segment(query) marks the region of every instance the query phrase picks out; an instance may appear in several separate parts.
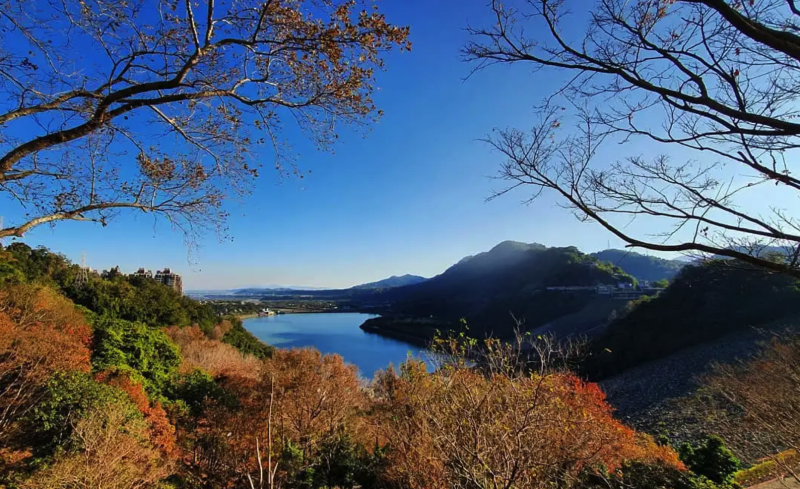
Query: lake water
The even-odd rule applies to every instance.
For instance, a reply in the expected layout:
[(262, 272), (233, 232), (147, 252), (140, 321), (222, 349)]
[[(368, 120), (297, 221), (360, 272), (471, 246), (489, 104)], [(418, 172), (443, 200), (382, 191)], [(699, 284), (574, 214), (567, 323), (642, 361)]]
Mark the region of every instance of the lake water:
[(365, 332), (359, 328), (364, 321), (377, 316), (360, 313), (314, 313), (310, 314), (291, 314), (245, 319), (243, 325), (258, 338), (267, 343), (280, 348), (315, 347), (324, 354), (333, 353), (341, 355), (346, 362), (356, 365), (364, 377), (371, 379), (378, 370), (385, 369), (391, 362), (396, 366), (405, 361), (408, 355), (426, 360), (425, 349), (400, 341)]

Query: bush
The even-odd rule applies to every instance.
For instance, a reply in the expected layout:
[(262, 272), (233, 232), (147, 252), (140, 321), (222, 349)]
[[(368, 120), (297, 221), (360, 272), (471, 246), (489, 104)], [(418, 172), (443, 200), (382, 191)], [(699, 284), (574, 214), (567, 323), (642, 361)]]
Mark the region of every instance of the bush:
[(236, 317), (229, 317), (225, 319), (231, 323), (231, 329), (223, 335), (222, 341), (233, 346), (243, 353), (249, 354), (261, 359), (271, 357), (276, 349), (264, 343), (258, 339), (251, 333), (244, 328), (241, 320)]
[(751, 486), (779, 476), (783, 474), (785, 466), (796, 467), (800, 464), (800, 458), (794, 450), (787, 450), (775, 456), (779, 463), (772, 459), (764, 460), (747, 469), (741, 470), (734, 474), (733, 479), (735, 482), (745, 487)]
[(101, 487), (111, 489), (135, 489), (153, 487), (171, 472), (171, 463), (150, 441), (150, 429), (142, 417), (130, 414), (137, 411), (129, 401), (117, 400), (87, 410), (74, 423), (74, 429), (68, 444), (68, 449), (57, 454), (49, 467), (39, 471), (18, 487), (22, 489), (47, 489), (81, 487)]
[(181, 402), (188, 408), (189, 412), (192, 416), (199, 416), (202, 412), (204, 407), (208, 401), (214, 401), (226, 405), (231, 405), (235, 404), (234, 399), (221, 388), (208, 373), (196, 368), (191, 373), (184, 375), (176, 382), (172, 385), (169, 398)]
[(72, 422), (92, 409), (97, 409), (108, 403), (123, 403), (130, 408), (128, 416), (132, 418), (141, 417), (133, 404), (127, 399), (127, 395), (117, 388), (97, 382), (88, 374), (81, 372), (55, 374), (47, 384), (45, 399), (32, 412), (26, 421), (32, 427), (31, 432), (35, 429), (37, 438), (42, 442), (37, 448), (44, 453), (51, 452), (58, 447), (63, 445), (72, 433)]
[(165, 330), (169, 337), (178, 345), (183, 361), (181, 368), (183, 372), (190, 372), (198, 368), (205, 370), (215, 377), (232, 375), (257, 379), (261, 368), (261, 361), (253, 355), (242, 353), (233, 346), (219, 341), (208, 339), (198, 327), (188, 327), (184, 328), (172, 327)]
[(702, 445), (693, 447), (687, 443), (681, 446), (679, 450), (680, 459), (696, 474), (707, 478), (717, 484), (723, 484), (728, 483), (735, 472), (739, 470), (741, 464), (737, 457), (725, 446), (724, 442), (719, 436), (708, 436)]
[(100, 371), (116, 369), (128, 371), (135, 380), (140, 381), (150, 396), (162, 396), (177, 373), (181, 360), (178, 348), (162, 330), (149, 327), (144, 324), (106, 317), (101, 317), (95, 321), (94, 348), (92, 363), (96, 371)]
[(12, 436), (22, 418), (45, 397), (47, 382), (55, 372), (89, 371), (89, 345), (91, 341), (91, 331), (80, 312), (76, 311), (72, 303), (49, 288), (29, 285), (19, 285), (0, 290), (0, 441), (6, 436)]

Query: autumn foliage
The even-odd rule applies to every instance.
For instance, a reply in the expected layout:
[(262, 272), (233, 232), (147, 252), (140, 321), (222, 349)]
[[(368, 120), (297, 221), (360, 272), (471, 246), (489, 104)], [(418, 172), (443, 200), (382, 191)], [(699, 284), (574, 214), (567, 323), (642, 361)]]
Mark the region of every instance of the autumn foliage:
[(790, 457), (781, 456), (781, 451), (788, 450), (796, 453), (800, 451), (800, 337), (791, 332), (782, 338), (772, 338), (754, 358), (732, 365), (717, 365), (712, 373), (702, 379), (708, 411), (707, 415), (709, 422), (733, 447), (770, 461), (779, 468), (776, 472), (786, 474), (800, 482), (799, 463)]
[(170, 422), (165, 411), (158, 401), (150, 401), (141, 383), (136, 382), (127, 373), (118, 371), (103, 371), (95, 376), (96, 380), (102, 383), (118, 388), (127, 394), (130, 400), (142, 415), (149, 426), (147, 435), (153, 446), (161, 451), (169, 459), (176, 454), (176, 447), (175, 428)]
[(168, 458), (148, 441), (148, 424), (130, 415), (123, 405), (114, 403), (88, 413), (75, 423), (73, 437), (78, 449), (57, 455), (50, 467), (39, 472), (19, 486), (24, 489), (57, 489), (71, 487), (122, 489), (141, 489), (155, 487), (159, 481), (172, 472), (172, 464)]
[(395, 443), (387, 475), (403, 487), (431, 488), (476, 487), (567, 487), (576, 481), (584, 469), (602, 467), (611, 471), (620, 467), (623, 461), (636, 460), (665, 464), (678, 468), (682, 467), (673, 451), (658, 446), (648, 437), (637, 434), (614, 419), (603, 394), (595, 384), (588, 384), (567, 373), (535, 374), (529, 376), (483, 375), (475, 369), (456, 368), (430, 375), (422, 363), (408, 362), (397, 372), (390, 370), (380, 375), (377, 382), (380, 411), (385, 414), (381, 422), (384, 438)]
[[(249, 344), (239, 347), (222, 341), (239, 326), (222, 321), (206, 329), (125, 320), (114, 310), (95, 304), (89, 328), (80, 309), (50, 287), (22, 283), (0, 289), (0, 485), (30, 489), (79, 487), (154, 488), (167, 481), (182, 488), (351, 488), (398, 489), (583, 487), (591, 477), (627, 481), (638, 476), (629, 467), (685, 473), (675, 453), (618, 422), (599, 387), (581, 380), (569, 371), (577, 346), (537, 339), (529, 350), (492, 339), (480, 342), (459, 335), (433, 344), (439, 365), (435, 372), (413, 360), (379, 374), (370, 384), (359, 377), (356, 368), (337, 355), (325, 355), (314, 349), (276, 350), (258, 359)], [(152, 317), (167, 317), (158, 305)]]
[(91, 329), (86, 325), (83, 315), (75, 309), (71, 302), (51, 289), (37, 286), (17, 285), (0, 290), (0, 440), (11, 434), (17, 421), (37, 404), (44, 392), (44, 385), (53, 373), (60, 371), (90, 371), (90, 355)]
[(167, 334), (178, 346), (182, 355), (181, 371), (190, 372), (197, 367), (208, 372), (214, 377), (225, 376), (245, 377), (254, 379), (258, 378), (261, 368), (261, 362), (252, 355), (243, 354), (234, 347), (221, 341), (222, 336), (231, 328), (229, 322), (226, 327), (222, 325), (215, 326), (210, 340), (197, 326), (184, 328), (172, 327), (166, 329)]

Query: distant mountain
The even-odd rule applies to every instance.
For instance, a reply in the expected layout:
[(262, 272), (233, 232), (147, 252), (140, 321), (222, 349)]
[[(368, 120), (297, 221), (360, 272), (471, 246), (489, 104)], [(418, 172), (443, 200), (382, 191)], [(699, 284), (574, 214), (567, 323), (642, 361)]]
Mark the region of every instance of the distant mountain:
[(414, 275), (407, 274), (400, 276), (392, 276), (386, 279), (355, 286), (350, 289), (362, 290), (373, 289), (387, 289), (417, 284), (428, 280), (427, 278)]
[(591, 254), (592, 256), (603, 261), (608, 262), (621, 268), (631, 275), (642, 281), (649, 281), (651, 282), (663, 279), (671, 279), (688, 263), (681, 260), (669, 260), (625, 250), (610, 249)]
[(230, 292), (235, 295), (255, 295), (265, 293), (279, 292), (296, 291), (314, 291), (329, 290), (329, 288), (323, 287), (293, 286), (268, 285), (261, 287), (251, 287), (231, 290)]
[[(419, 284), (391, 289), (382, 293), (385, 301), (393, 304), (393, 312), (399, 316), (434, 319), (455, 324), (461, 317), (466, 319), (472, 333), (479, 337), (490, 332), (498, 336), (508, 336), (515, 327), (511, 315), (526, 321), (526, 328), (531, 329), (565, 315), (580, 311), (597, 298), (593, 293), (564, 293), (546, 290), (551, 286), (593, 286), (601, 284), (616, 284), (621, 281), (633, 281), (632, 277), (619, 268), (582, 253), (573, 247), (561, 248), (548, 248), (543, 245), (506, 241), (485, 252), (463, 259), (439, 275)], [(427, 330), (410, 331), (415, 326), (404, 323), (396, 333), (430, 336), (438, 326), (432, 324)]]

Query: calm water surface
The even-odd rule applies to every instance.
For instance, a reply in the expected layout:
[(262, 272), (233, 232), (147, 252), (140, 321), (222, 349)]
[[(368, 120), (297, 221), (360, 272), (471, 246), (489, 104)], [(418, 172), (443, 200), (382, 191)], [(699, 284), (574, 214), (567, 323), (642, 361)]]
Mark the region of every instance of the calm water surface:
[(333, 353), (341, 355), (346, 362), (356, 365), (364, 377), (372, 378), (375, 372), (386, 368), (391, 362), (396, 366), (404, 361), (408, 355), (427, 360), (425, 349), (400, 341), (365, 332), (358, 327), (366, 320), (377, 316), (360, 313), (314, 313), (312, 314), (290, 314), (248, 319), (244, 320), (244, 326), (257, 337), (269, 344), (282, 348), (305, 347), (315, 347), (324, 354)]

